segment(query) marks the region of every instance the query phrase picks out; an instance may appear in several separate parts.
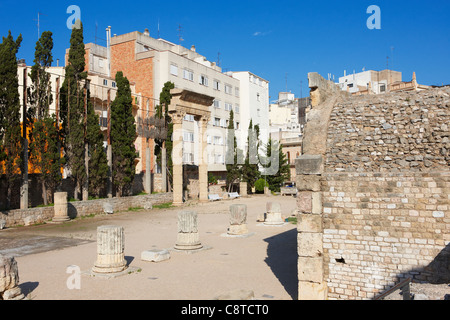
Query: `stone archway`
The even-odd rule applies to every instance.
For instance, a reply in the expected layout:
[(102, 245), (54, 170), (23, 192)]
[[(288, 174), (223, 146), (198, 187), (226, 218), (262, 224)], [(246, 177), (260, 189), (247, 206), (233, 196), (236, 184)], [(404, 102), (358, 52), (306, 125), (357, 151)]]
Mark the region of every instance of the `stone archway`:
[(186, 114), (193, 115), (195, 120), (199, 125), (199, 144), (200, 150), (198, 158), (199, 166), (199, 187), (200, 191), (199, 202), (208, 202), (208, 160), (205, 155), (205, 151), (207, 147), (207, 141), (205, 137), (206, 130), (211, 117), (210, 107), (214, 101), (214, 97), (201, 94), (192, 91), (181, 89), (171, 89), (172, 100), (169, 109), (169, 113), (172, 118), (174, 127), (173, 130), (173, 153), (172, 157), (173, 163), (173, 206), (181, 206), (183, 203), (183, 127), (182, 129), (183, 120)]

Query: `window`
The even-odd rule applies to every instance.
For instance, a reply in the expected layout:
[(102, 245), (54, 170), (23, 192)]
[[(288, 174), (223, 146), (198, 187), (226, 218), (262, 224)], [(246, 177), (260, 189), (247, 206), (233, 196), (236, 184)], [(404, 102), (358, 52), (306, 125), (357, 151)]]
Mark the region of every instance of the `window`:
[(232, 109), (232, 104), (228, 103), (225, 103), (225, 110), (227, 111), (231, 111)]
[(215, 163), (218, 164), (224, 164), (224, 160), (223, 155), (219, 154), (215, 154)]
[(240, 97), (240, 90), (237, 86), (235, 89), (235, 95), (236, 97)]
[(234, 111), (236, 112), (234, 113), (239, 113), (240, 111), (240, 109), (239, 105), (236, 105)]
[(208, 79), (205, 75), (201, 75), (199, 81), (200, 84), (206, 86), (208, 86)]
[(113, 81), (112, 84), (112, 88), (116, 88), (116, 82)]
[(221, 119), (219, 118), (214, 118), (214, 126), (219, 127), (220, 127), (221, 123)]
[(257, 93), (257, 101), (260, 101), (260, 95), (261, 94)]
[(381, 85), (380, 86), (380, 92), (385, 92), (386, 90), (386, 86), (387, 85), (383, 84)]
[(183, 141), (186, 142), (194, 142), (194, 133), (190, 132), (185, 132), (183, 136)]
[(194, 122), (195, 118), (194, 120), (194, 115), (191, 115), (187, 114), (186, 116), (185, 114), (184, 120), (187, 121)]
[(348, 85), (349, 88), (353, 88), (354, 84), (353, 86), (353, 83), (349, 84)]
[(214, 136), (214, 145), (223, 145), (223, 138), (219, 136)]
[(228, 94), (232, 94), (232, 88), (231, 86), (226, 84), (225, 87), (225, 93)]
[(211, 136), (208, 135), (207, 138), (207, 144), (211, 144), (212, 142), (211, 143), (212, 139), (211, 141)]
[(104, 79), (103, 81), (103, 85), (106, 86), (108, 85), (108, 80)]
[(183, 156), (183, 162), (186, 163), (193, 163), (194, 161), (194, 157), (193, 153), (184, 153)]
[(216, 90), (220, 91), (220, 82), (216, 80), (214, 80), (213, 83), (213, 88)]
[(215, 108), (219, 108), (220, 110), (220, 100), (214, 100), (214, 106)]
[(187, 69), (184, 69), (183, 76), (183, 78), (187, 80), (192, 81), (194, 80), (194, 75), (192, 71)]
[(170, 73), (175, 76), (178, 76), (178, 67), (176, 65), (172, 64), (171, 63), (170, 69)]
[(236, 130), (239, 130), (240, 128), (240, 123), (238, 122), (236, 122)]

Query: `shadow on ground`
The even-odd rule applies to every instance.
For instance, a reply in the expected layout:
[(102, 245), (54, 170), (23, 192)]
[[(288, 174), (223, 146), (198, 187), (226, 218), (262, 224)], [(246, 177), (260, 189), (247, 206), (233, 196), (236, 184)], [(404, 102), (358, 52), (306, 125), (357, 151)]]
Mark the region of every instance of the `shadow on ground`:
[(293, 229), (283, 233), (264, 239), (268, 243), (267, 256), (265, 261), (279, 281), (284, 287), (287, 293), (291, 296), (293, 300), (297, 300), (298, 296), (297, 263), (298, 259), (297, 248), (297, 229)]

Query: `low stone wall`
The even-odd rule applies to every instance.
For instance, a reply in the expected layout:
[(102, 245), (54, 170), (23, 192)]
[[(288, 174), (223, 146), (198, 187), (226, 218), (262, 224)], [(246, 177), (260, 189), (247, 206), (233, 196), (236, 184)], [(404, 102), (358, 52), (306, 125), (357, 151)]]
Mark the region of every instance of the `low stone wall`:
[[(173, 202), (173, 197), (172, 193), (158, 193), (160, 194), (144, 195), (119, 198), (103, 199), (69, 202), (68, 205), (68, 213), (70, 218), (72, 219), (92, 214), (100, 214), (104, 212), (104, 204), (106, 203), (110, 204), (115, 212), (126, 211), (132, 207), (140, 207), (144, 208), (153, 205)], [(38, 208), (32, 208), (21, 210), (20, 209), (1, 212), (0, 220), (6, 220), (6, 227), (10, 227), (22, 225), (28, 225), (50, 221), (54, 215), (54, 207), (42, 207)]]

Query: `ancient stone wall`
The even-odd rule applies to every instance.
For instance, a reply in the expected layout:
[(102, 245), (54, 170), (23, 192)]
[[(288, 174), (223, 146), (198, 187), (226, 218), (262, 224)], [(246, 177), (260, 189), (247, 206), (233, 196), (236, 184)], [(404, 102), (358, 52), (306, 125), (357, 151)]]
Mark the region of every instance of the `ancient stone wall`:
[(450, 279), (450, 165), (449, 145), (450, 101), (450, 88), (436, 88), (418, 92), (404, 92), (354, 97), (332, 94), (315, 106), (316, 112), (305, 133), (305, 154), (296, 160), (298, 196), (298, 209), (299, 299), (372, 299), (405, 278), (411, 277), (416, 281), (435, 283), (447, 283)]
[[(145, 195), (119, 198), (90, 200), (86, 201), (76, 201), (68, 203), (68, 216), (73, 219), (75, 218), (93, 214), (100, 214), (104, 212), (104, 204), (106, 203), (110, 204), (115, 212), (126, 211), (130, 208), (142, 207), (143, 208), (150, 205), (169, 203), (174, 199), (172, 193), (158, 193), (160, 194)], [(0, 220), (6, 220), (6, 227), (11, 227), (21, 225), (27, 225), (41, 223), (52, 220), (54, 213), (54, 207), (40, 207), (38, 208), (32, 208), (21, 210), (21, 209), (5, 211), (0, 211)]]

